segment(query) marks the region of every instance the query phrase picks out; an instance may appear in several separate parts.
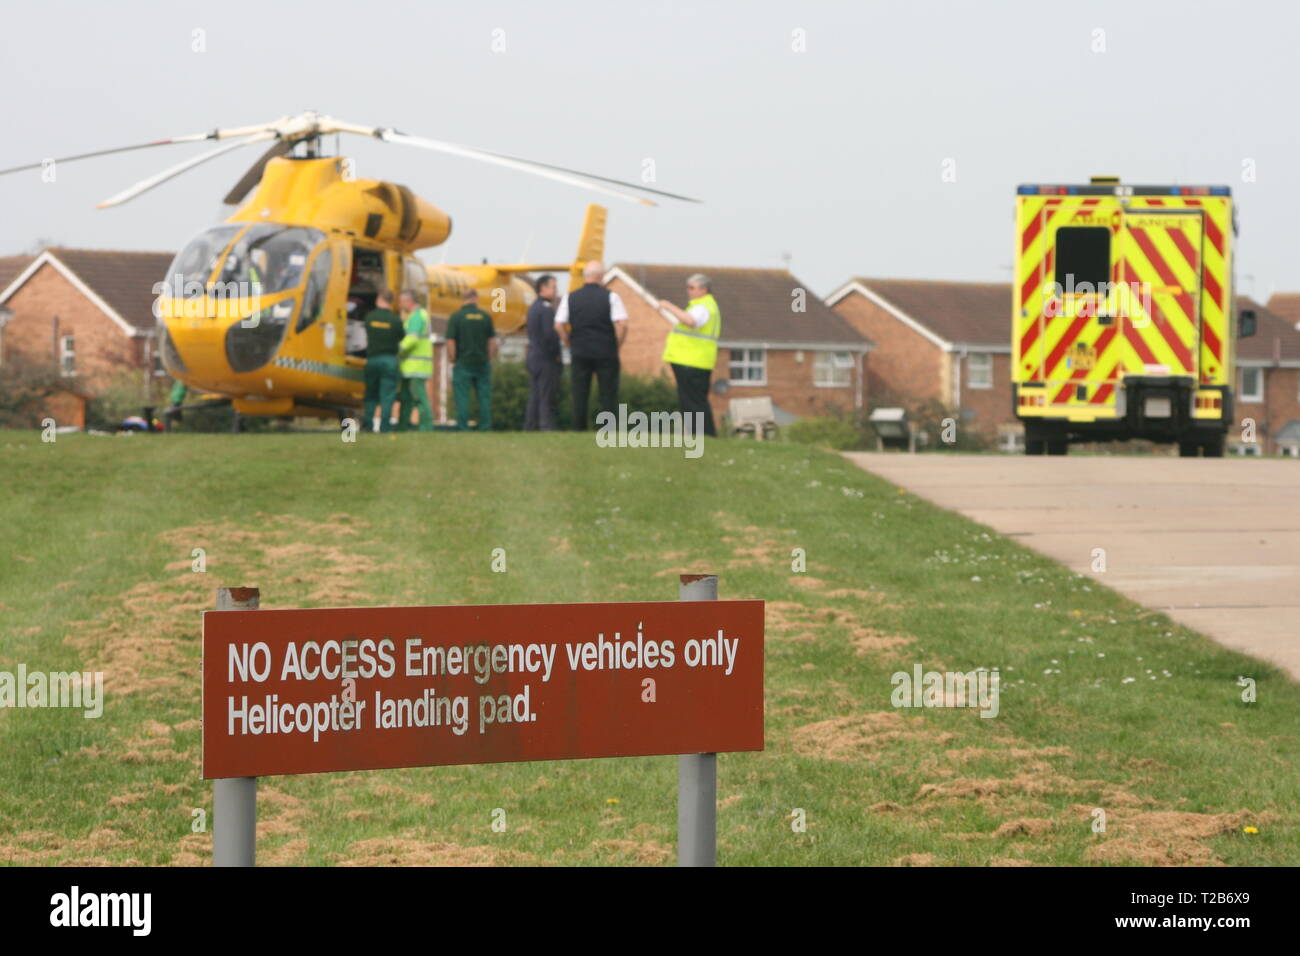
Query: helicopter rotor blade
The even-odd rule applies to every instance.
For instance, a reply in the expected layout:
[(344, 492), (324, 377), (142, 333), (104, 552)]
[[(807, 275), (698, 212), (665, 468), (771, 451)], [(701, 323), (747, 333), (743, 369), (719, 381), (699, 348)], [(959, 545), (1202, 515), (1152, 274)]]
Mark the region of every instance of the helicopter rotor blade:
[[(415, 146), (447, 154), (460, 156), (510, 168), (606, 194), (631, 202), (652, 206), (657, 204), (642, 196), (601, 185), (593, 180), (688, 201), (698, 201), (652, 189), (633, 183), (597, 176), (579, 171), (520, 159), (461, 145), (414, 136), (390, 129), (380, 128), (369, 133), (383, 141)], [(363, 131), (354, 127), (344, 131), (357, 132)]]
[(31, 170), (42, 169), (48, 161), (57, 164), (174, 144), (200, 142), (207, 140), (220, 140), (241, 137), (276, 129), (286, 123), (290, 118), (286, 117), (274, 122), (247, 127), (216, 129), (208, 132), (171, 137), (153, 141), (62, 157), (57, 157), (0, 170), (1, 175)]
[[(279, 141), (254, 164), (227, 194), (226, 203), (237, 203), (243, 199), (260, 178), (269, 159), (284, 155), (298, 142), (330, 134), (343, 132), (374, 137), (386, 142), (402, 144), (489, 163), (606, 194), (627, 201), (650, 206), (658, 205), (644, 194), (697, 203), (701, 200), (652, 188), (643, 184), (615, 179), (557, 165), (529, 160), (458, 144), (405, 134), (391, 128), (366, 126), (339, 121), (311, 110), (296, 116), (284, 116), (272, 122), (251, 126), (222, 129), (53, 159), (54, 164), (177, 143), (235, 139), (239, 140), (174, 166), (129, 188), (99, 204), (99, 208), (119, 205), (196, 166), (241, 146), (273, 139)], [(1, 170), (0, 175), (45, 167), (51, 159)]]
[(478, 150), (490, 155), (515, 162), (556, 171), (567, 173), (594, 180), (628, 187), (668, 198), (691, 203), (703, 203), (703, 200), (698, 199), (657, 189), (640, 184), (615, 179), (534, 160), (529, 160)]
[(106, 208), (122, 204), (192, 168), (224, 154), (251, 144), (278, 137), (275, 131), (264, 131), (222, 146), (184, 161), (143, 180), (102, 202), (97, 204), (97, 208)]
[(273, 144), (244, 174), (241, 178), (223, 199), (223, 204), (232, 205), (239, 204), (260, 181), (266, 166), (270, 160), (288, 154), (294, 147), (299, 140), (288, 138), (284, 138)]
[(57, 164), (133, 151), (171, 144), (201, 141), (210, 137), (209, 133), (171, 138), (127, 146), (95, 151), (64, 157), (58, 157), (0, 170), (0, 175), (43, 168), (48, 161)]

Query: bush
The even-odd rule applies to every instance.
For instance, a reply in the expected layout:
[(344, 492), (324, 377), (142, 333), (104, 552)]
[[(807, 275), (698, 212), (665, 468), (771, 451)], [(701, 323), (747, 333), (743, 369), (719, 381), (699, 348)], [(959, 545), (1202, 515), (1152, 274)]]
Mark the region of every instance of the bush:
[(835, 418), (804, 418), (785, 428), (785, 435), (791, 441), (824, 446), (837, 450), (851, 450), (863, 447), (863, 435), (851, 422)]
[[(498, 362), (492, 368), (492, 402), (493, 430), (506, 431), (522, 430), (526, 411), (529, 387), (529, 375), (523, 362)], [(619, 403), (627, 405), (629, 412), (677, 411), (675, 384), (662, 377), (636, 375), (622, 372), (619, 383)], [(562, 430), (572, 429), (572, 398), (570, 373), (567, 366), (562, 370), (557, 399), (557, 425)], [(595, 415), (600, 411), (596, 383), (593, 378), (590, 401), (588, 429), (594, 428)], [(454, 392), (449, 403), (448, 415), (454, 420), (456, 414)], [(471, 415), (476, 407), (471, 398)]]
[[(990, 446), (984, 436), (964, 422), (948, 408), (937, 400), (930, 399), (909, 409), (909, 416), (917, 432), (917, 447), (922, 450), (949, 451), (974, 451), (985, 450)], [(945, 434), (952, 437), (953, 441), (944, 441)]]
[(107, 385), (100, 389), (88, 403), (87, 412), (87, 427), (108, 430), (116, 430), (127, 416), (141, 416), (145, 407), (154, 406), (154, 417), (161, 419), (163, 407), (167, 404), (167, 390), (171, 385), (171, 379), (144, 381), (142, 371), (123, 369), (113, 374)]
[(0, 366), (0, 427), (11, 428), (40, 428), (43, 407), (48, 395), (54, 390), (66, 387), (66, 383), (57, 372), (48, 366), (33, 366), (12, 358)]

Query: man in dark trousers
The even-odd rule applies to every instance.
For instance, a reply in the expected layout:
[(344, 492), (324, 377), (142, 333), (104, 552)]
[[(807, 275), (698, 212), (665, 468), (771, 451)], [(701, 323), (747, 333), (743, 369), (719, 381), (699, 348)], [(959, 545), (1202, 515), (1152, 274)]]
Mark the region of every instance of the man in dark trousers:
[(479, 431), (490, 431), (492, 426), (491, 403), (491, 360), (496, 356), (497, 342), (491, 316), (479, 307), (477, 291), (471, 288), (464, 295), (464, 305), (450, 316), (446, 333), (450, 359), (453, 363), (452, 383), (456, 406), (458, 431), (468, 430), (469, 394), (472, 388), (476, 394), (478, 404), (477, 427)]
[(555, 326), (565, 345), (570, 348), (575, 431), (585, 430), (588, 425), (588, 408), (592, 375), (597, 378), (601, 410), (617, 414), (618, 386), (620, 369), (619, 350), (626, 336), (628, 314), (620, 296), (602, 286), (605, 269), (600, 261), (592, 261), (585, 264), (583, 271), (584, 284), (580, 289), (568, 293), (561, 301), (555, 317)]
[(365, 386), (363, 420), (366, 428), (370, 427), (377, 405), (380, 413), (380, 432), (392, 431), (390, 419), (400, 380), (398, 365), (399, 346), (405, 333), (401, 318), (392, 310), (393, 294), (387, 290), (381, 290), (376, 297), (376, 308), (366, 315), (365, 322), (368, 343), (364, 377)]
[(659, 299), (660, 314), (673, 326), (667, 337), (663, 359), (672, 369), (677, 385), (679, 408), (684, 414), (700, 414), (705, 435), (716, 436), (716, 431), (709, 401), (710, 377), (716, 361), (721, 328), (720, 309), (711, 292), (710, 279), (703, 274), (697, 272), (688, 278), (686, 284), (688, 306), (684, 310), (665, 299)]
[(562, 367), (561, 346), (554, 322), (557, 283), (553, 275), (543, 275), (537, 280), (536, 287), (538, 298), (532, 303), (527, 314), (528, 351), (526, 361), (530, 379), (530, 386), (524, 426), (525, 430), (556, 430), (556, 401)]

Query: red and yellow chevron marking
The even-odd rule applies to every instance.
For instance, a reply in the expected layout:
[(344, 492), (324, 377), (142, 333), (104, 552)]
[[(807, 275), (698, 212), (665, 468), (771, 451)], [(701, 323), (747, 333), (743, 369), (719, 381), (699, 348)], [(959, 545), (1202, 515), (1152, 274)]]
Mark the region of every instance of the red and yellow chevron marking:
[[(1230, 197), (1131, 196), (1124, 205), (1117, 196), (1018, 196), (1017, 237), (1012, 353), (1013, 382), (1043, 384), (1046, 396), (1037, 395), (1028, 413), (1086, 418), (1113, 417), (1117, 386), (1125, 375), (1157, 374), (1192, 375), (1203, 387), (1229, 383), (1228, 341), (1231, 214)], [(1053, 300), (1048, 293), (1053, 280), (1056, 231), (1066, 226), (1108, 226), (1111, 231), (1111, 290), (1108, 296), (1075, 295)]]

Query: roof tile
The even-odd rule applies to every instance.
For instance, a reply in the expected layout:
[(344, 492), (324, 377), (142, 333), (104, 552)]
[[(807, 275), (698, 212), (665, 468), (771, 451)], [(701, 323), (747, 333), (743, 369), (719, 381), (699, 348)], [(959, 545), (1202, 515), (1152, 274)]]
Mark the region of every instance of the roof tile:
[(1300, 322), (1300, 293), (1276, 293), (1270, 297), (1266, 307), (1273, 312), (1293, 322)]
[(1008, 346), (1011, 338), (1010, 327), (1013, 306), (1011, 284), (907, 279), (877, 279), (858, 277), (854, 280), (869, 289), (939, 338), (954, 344)]
[[(782, 343), (867, 348), (872, 344), (787, 270), (771, 269), (651, 264), (620, 262), (613, 265), (654, 297), (666, 299), (682, 306), (686, 305), (685, 285), (687, 277), (698, 272), (708, 275), (722, 315), (722, 342), (770, 343), (778, 347)], [(794, 292), (804, 290), (802, 313), (793, 310)]]
[(1238, 339), (1237, 358), (1260, 361), (1300, 361), (1300, 332), (1292, 321), (1273, 310), (1272, 305), (1277, 296), (1270, 298), (1270, 307), (1265, 307), (1244, 296), (1238, 296), (1238, 309), (1254, 309), (1257, 317), (1257, 330), (1254, 336)]
[(36, 256), (20, 255), (0, 257), (0, 291), (4, 290), (34, 260)]
[(152, 331), (157, 323), (152, 307), (157, 295), (152, 291), (156, 283), (165, 281), (167, 271), (175, 253), (75, 249), (55, 247), (48, 250), (74, 273), (129, 324), (139, 331)]

